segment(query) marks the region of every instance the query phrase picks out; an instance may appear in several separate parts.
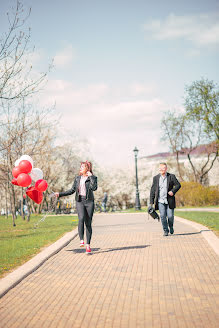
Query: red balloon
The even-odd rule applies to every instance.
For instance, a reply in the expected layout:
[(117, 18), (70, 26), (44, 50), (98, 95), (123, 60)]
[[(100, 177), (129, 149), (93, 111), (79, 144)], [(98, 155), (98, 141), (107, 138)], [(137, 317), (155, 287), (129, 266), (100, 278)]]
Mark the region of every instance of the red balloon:
[(18, 176), (21, 172), (19, 166), (15, 167), (14, 167), (12, 171), (12, 176), (13, 174), (14, 178), (17, 178)]
[(43, 193), (35, 189), (35, 187), (31, 186), (33, 187), (29, 187), (26, 191), (26, 195), (27, 193), (28, 197), (32, 199), (35, 203), (40, 204), (42, 202), (43, 198)]
[(15, 178), (10, 182), (14, 185), (18, 185), (17, 179)]
[(26, 173), (26, 174), (31, 172), (32, 168), (32, 164), (27, 160), (22, 160), (19, 164), (18, 166), (20, 170), (20, 173)]
[(35, 186), (36, 190), (40, 191), (42, 192), (47, 190), (48, 186), (48, 184), (46, 180), (40, 179), (36, 181)]
[(28, 174), (22, 173), (17, 177), (17, 182), (19, 186), (26, 187), (30, 185), (32, 180), (30, 176)]

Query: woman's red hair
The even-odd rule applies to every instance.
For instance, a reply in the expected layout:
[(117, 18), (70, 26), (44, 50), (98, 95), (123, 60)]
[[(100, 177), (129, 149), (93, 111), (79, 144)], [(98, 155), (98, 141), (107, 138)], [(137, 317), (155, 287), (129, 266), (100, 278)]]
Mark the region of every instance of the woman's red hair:
[[(89, 171), (93, 174), (92, 167), (92, 163), (87, 161), (83, 162), (81, 162), (80, 166), (84, 164), (87, 169), (86, 172)], [(82, 175), (80, 172), (79, 170), (79, 175)]]

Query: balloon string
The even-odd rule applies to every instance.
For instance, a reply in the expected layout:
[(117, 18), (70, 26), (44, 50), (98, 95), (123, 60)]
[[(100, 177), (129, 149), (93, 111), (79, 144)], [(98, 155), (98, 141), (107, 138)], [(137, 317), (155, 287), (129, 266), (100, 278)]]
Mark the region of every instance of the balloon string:
[(57, 197), (56, 197), (54, 192), (52, 190), (51, 193), (49, 196), (50, 200), (50, 204), (48, 210), (46, 214), (34, 224), (34, 231), (36, 231), (37, 227), (38, 229), (40, 223), (45, 221), (45, 220), (51, 211), (55, 210), (55, 208), (57, 201)]

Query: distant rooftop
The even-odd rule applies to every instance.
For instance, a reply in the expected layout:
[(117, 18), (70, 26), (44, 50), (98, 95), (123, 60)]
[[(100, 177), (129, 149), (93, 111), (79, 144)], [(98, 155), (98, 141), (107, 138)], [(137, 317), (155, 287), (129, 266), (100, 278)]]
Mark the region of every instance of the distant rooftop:
[[(212, 143), (210, 144), (200, 145), (192, 150), (191, 153), (191, 154), (195, 156), (199, 156), (204, 154), (213, 152), (215, 145), (216, 144)], [(165, 158), (170, 157), (174, 155), (174, 153), (170, 152), (161, 152), (159, 153), (147, 156), (143, 156), (139, 158), (141, 159), (148, 159)], [(188, 148), (186, 148), (181, 150), (180, 155), (182, 157), (186, 156), (187, 152), (188, 152)]]

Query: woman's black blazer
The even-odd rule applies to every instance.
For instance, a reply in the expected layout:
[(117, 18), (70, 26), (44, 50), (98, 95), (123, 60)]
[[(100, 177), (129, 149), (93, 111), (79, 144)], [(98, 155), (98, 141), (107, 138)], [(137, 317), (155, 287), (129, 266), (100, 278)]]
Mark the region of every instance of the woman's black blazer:
[[(93, 191), (97, 190), (97, 177), (93, 175), (89, 177), (88, 177), (86, 181), (85, 180), (86, 192), (86, 200), (90, 200), (94, 201), (94, 198)], [(60, 192), (59, 195), (59, 197), (67, 196), (72, 194), (75, 193), (75, 200), (78, 201), (79, 201), (79, 188), (81, 176), (76, 176), (73, 184), (71, 188), (71, 189), (68, 190), (64, 192)]]

